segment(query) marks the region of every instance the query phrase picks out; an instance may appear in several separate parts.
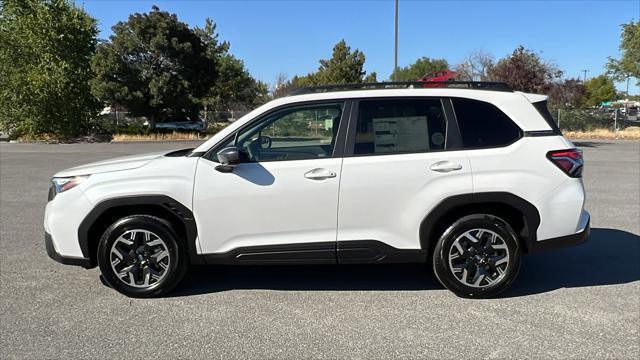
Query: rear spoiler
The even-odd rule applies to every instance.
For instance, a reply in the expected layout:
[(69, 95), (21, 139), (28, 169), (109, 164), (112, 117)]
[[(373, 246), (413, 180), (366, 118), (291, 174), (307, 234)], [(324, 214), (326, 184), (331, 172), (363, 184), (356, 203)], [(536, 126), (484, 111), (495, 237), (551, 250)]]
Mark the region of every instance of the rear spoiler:
[(547, 95), (543, 95), (530, 93), (518, 92), (519, 93), (532, 103), (542, 102), (543, 101), (547, 101), (549, 97)]

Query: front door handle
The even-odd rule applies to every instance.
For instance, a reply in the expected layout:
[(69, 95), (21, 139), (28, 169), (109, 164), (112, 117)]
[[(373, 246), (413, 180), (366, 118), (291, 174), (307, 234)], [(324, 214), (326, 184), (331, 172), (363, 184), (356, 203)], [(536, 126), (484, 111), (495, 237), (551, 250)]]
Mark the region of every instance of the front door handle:
[(444, 173), (461, 170), (462, 169), (462, 165), (460, 164), (454, 163), (450, 161), (440, 161), (435, 163), (430, 166), (430, 170)]
[(305, 178), (315, 180), (323, 180), (328, 178), (332, 178), (336, 177), (336, 173), (323, 168), (316, 168), (305, 173), (304, 176)]

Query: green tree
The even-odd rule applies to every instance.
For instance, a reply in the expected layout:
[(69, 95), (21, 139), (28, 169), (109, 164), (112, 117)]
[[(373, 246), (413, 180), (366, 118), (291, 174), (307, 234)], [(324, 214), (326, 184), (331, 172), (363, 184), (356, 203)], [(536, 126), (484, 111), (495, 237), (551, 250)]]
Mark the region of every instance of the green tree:
[(636, 78), (638, 84), (640, 85), (640, 21), (635, 22), (631, 21), (630, 22), (622, 25), (621, 42), (619, 47), (621, 51), (622, 55), (620, 59), (614, 59), (610, 57), (606, 66), (609, 75), (613, 76), (615, 80), (622, 81), (632, 77)]
[(323, 85), (371, 82), (376, 81), (377, 75), (375, 72), (368, 75), (364, 69), (365, 59), (364, 53), (357, 49), (353, 50), (346, 43), (344, 39), (334, 45), (331, 58), (319, 60), (320, 65), (317, 71), (303, 76), (295, 76), (286, 84), (280, 84), (280, 88), (284, 89)]
[(279, 74), (271, 91), (271, 97), (276, 98), (284, 96), (296, 88), (337, 84), (368, 83), (377, 81), (377, 72), (372, 72), (368, 75), (364, 69), (365, 59), (365, 54), (356, 48), (353, 52), (344, 39), (334, 45), (331, 58), (319, 60), (320, 65), (317, 71), (303, 76), (296, 75), (288, 81), (286, 74)]
[(617, 95), (613, 80), (605, 74), (589, 79), (585, 83), (586, 95), (584, 105), (589, 107), (596, 106), (605, 101), (615, 100)]
[(219, 76), (208, 97), (204, 100), (204, 104), (209, 108), (217, 110), (246, 110), (262, 104), (267, 101), (267, 85), (253, 78), (245, 67), (243, 62), (230, 54), (225, 54), (219, 58), (218, 68)]
[(359, 83), (363, 82), (366, 72), (363, 68), (365, 63), (365, 55), (360, 50), (356, 49), (352, 52), (350, 47), (346, 44), (345, 40), (342, 40), (333, 47), (332, 57), (329, 59), (321, 59), (319, 68), (315, 76), (315, 81), (319, 84), (330, 84)]
[(286, 87), (294, 88), (314, 86), (330, 84), (328, 83), (322, 83), (319, 79), (316, 73), (311, 73), (304, 76), (300, 76), (296, 75), (290, 80), (291, 86)]
[(363, 80), (364, 83), (374, 83), (378, 82), (377, 77), (377, 73), (374, 71), (365, 76), (365, 77)]
[(226, 42), (218, 45), (217, 35), (215, 35), (215, 25), (212, 20), (207, 19), (204, 28), (195, 28), (195, 31), (204, 43), (211, 58), (217, 59), (218, 77), (213, 86), (208, 90), (207, 94), (202, 103), (206, 108), (220, 111), (229, 110), (245, 110), (262, 104), (268, 100), (268, 90), (266, 84), (257, 80), (252, 77), (242, 61), (229, 54), (230, 44)]
[(561, 77), (562, 73), (555, 65), (545, 61), (536, 53), (521, 46), (514, 50), (512, 54), (500, 60), (493, 66), (488, 69), (488, 80), (505, 82), (515, 90), (519, 91), (535, 93), (543, 93), (548, 84), (557, 80)]
[(426, 75), (433, 72), (449, 68), (448, 62), (444, 59), (431, 59), (427, 57), (423, 57), (416, 60), (416, 62), (405, 67), (399, 67), (396, 74), (395, 72), (390, 75), (390, 80), (405, 81), (417, 81)]
[(29, 135), (52, 134), (59, 137), (73, 136), (86, 132), (89, 120), (97, 114), (100, 105), (91, 95), (89, 89), (89, 81), (92, 75), (88, 64), (95, 50), (97, 30), (96, 21), (82, 10), (74, 6), (72, 2), (64, 0), (4, 0), (0, 5), (0, 126), (15, 135)]
[(192, 119), (197, 118), (204, 101), (214, 87), (219, 76), (219, 57), (228, 47), (227, 43), (218, 43), (214, 22), (208, 21), (204, 29), (192, 29), (185, 23), (179, 21), (176, 15), (163, 11), (154, 5), (150, 13), (137, 13), (130, 15), (128, 21), (116, 24), (112, 29), (114, 34), (110, 37), (110, 41), (100, 44), (91, 64), (96, 76), (91, 83), (93, 92), (97, 98), (106, 103), (123, 105), (135, 115), (148, 117), (151, 127), (155, 127), (155, 120), (169, 115), (180, 116), (184, 115)]

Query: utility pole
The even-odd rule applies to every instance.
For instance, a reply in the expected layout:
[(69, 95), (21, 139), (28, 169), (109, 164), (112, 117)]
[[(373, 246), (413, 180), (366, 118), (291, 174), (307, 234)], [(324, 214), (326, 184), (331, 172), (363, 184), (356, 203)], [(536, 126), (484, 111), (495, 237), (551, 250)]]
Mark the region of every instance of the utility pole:
[(584, 69), (582, 70), (581, 70), (584, 74), (583, 79), (583, 83), (587, 81), (586, 80), (587, 72), (590, 70)]
[(397, 77), (398, 63), (398, 1), (400, 0), (395, 0), (395, 41), (394, 62), (394, 68), (393, 75), (394, 81), (398, 81)]
[(627, 76), (625, 100), (624, 106), (625, 114), (624, 114), (626, 119), (629, 119), (629, 113), (628, 104), (627, 100), (629, 99), (629, 82), (630, 78), (631, 77)]
[(629, 82), (630, 78), (631, 77), (627, 76), (626, 87), (626, 95), (628, 98), (629, 94)]

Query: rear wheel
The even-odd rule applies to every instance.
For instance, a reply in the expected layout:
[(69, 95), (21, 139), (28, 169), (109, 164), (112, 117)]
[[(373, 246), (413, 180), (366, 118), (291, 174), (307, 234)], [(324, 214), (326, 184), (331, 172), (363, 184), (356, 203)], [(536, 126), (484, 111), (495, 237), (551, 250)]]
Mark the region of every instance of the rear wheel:
[(177, 285), (184, 275), (188, 266), (186, 253), (170, 223), (160, 218), (144, 215), (133, 215), (119, 220), (106, 230), (100, 242), (98, 249), (98, 263), (104, 279), (111, 287), (124, 294), (131, 297), (151, 297), (163, 295), (170, 291)]
[(517, 276), (520, 266), (520, 250), (517, 235), (505, 221), (494, 216), (483, 214), (477, 214), (464, 217), (453, 223), (443, 234), (436, 245), (433, 256), (433, 263), (434, 271), (439, 281), (447, 288), (462, 297), (492, 297), (509, 288)]

